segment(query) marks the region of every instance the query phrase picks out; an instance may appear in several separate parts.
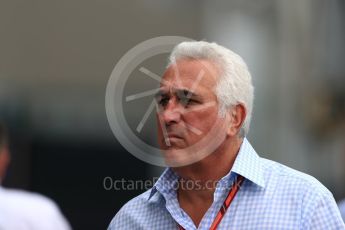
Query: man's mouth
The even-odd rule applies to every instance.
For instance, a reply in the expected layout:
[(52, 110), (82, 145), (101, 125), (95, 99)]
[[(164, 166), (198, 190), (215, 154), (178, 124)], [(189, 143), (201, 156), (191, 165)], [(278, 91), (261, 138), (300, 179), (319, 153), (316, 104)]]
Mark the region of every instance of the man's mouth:
[(176, 134), (169, 134), (168, 133), (167, 138), (172, 139), (182, 139), (182, 137)]
[(179, 143), (184, 139), (183, 138), (182, 136), (175, 133), (169, 132), (163, 137), (162, 141), (166, 144), (165, 145), (168, 147), (173, 147), (171, 146)]

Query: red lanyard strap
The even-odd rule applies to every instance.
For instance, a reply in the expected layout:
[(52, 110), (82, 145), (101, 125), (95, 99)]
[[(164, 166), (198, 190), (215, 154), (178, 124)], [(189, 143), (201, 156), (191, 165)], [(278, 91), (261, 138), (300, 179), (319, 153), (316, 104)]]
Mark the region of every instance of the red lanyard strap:
[[(216, 230), (217, 226), (218, 226), (229, 207), (230, 207), (231, 203), (236, 195), (238, 191), (244, 180), (244, 177), (240, 175), (239, 174), (235, 180), (235, 182), (231, 188), (228, 194), (216, 216), (210, 228), (210, 230)], [(178, 226), (179, 230), (185, 230), (182, 226), (178, 224)]]

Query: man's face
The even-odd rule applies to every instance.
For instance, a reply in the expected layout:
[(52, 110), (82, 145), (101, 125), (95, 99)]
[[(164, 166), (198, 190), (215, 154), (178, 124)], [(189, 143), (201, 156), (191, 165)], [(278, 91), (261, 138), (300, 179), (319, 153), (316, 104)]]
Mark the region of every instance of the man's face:
[(212, 62), (204, 60), (180, 60), (168, 68), (163, 75), (160, 90), (156, 97), (158, 105), (157, 121), (158, 123), (158, 142), (166, 157), (176, 162), (180, 158), (179, 154), (188, 154), (188, 152), (180, 151), (195, 144), (205, 137), (214, 125), (216, 123), (223, 119), (218, 116), (218, 103), (217, 98), (214, 92), (218, 75), (217, 69)]

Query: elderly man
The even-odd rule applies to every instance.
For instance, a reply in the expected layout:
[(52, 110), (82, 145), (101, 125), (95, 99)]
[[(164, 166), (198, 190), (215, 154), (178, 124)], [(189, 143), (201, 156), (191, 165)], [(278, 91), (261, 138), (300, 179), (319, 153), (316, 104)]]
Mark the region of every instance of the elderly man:
[(253, 88), (250, 74), (242, 58), (233, 52), (217, 44), (201, 41), (199, 42), (184, 42), (177, 45), (171, 54), (169, 64), (163, 76), (157, 97), (158, 110), (157, 114), (158, 128), (158, 139), (165, 161), (170, 167), (165, 170), (153, 188), (133, 199), (123, 206), (110, 223), (109, 229), (234, 229), (345, 229), (345, 227), (334, 199), (330, 191), (314, 178), (275, 162), (259, 157), (245, 137), (249, 130), (253, 101)]
[[(50, 199), (39, 194), (13, 189), (7, 189), (0, 186), (0, 229), (3, 230), (68, 230), (72, 229), (67, 221), (60, 211), (57, 205)], [(7, 134), (4, 125), (0, 124), (0, 181), (5, 175), (7, 167), (10, 162), (10, 157), (7, 139)]]

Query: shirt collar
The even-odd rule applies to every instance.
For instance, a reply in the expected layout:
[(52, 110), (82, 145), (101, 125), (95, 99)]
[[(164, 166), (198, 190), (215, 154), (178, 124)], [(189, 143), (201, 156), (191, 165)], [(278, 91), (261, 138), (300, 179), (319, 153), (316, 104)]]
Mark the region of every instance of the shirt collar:
[(241, 175), (250, 181), (259, 186), (263, 188), (265, 188), (264, 172), (261, 164), (261, 160), (259, 156), (245, 137), (241, 146), (238, 154), (236, 158), (233, 166), (231, 170), (231, 172), (235, 172), (237, 174)]
[(151, 190), (148, 200), (150, 200), (154, 201), (158, 199), (157, 196), (155, 199), (153, 198), (157, 191), (164, 196), (165, 199), (168, 200), (172, 198), (175, 194), (176, 187), (178, 182), (178, 175), (170, 168), (166, 168), (165, 170), (159, 178)]
[[(230, 180), (230, 175), (233, 173), (240, 175), (262, 188), (265, 188), (265, 182), (260, 158), (249, 142), (245, 137), (244, 139), (234, 163), (233, 167), (229, 173), (220, 180)], [(160, 198), (153, 196), (158, 192), (167, 200), (172, 199), (176, 195), (175, 191), (176, 185), (178, 182), (178, 176), (171, 168), (167, 168), (160, 177), (151, 190), (149, 194), (148, 201), (156, 201)]]

